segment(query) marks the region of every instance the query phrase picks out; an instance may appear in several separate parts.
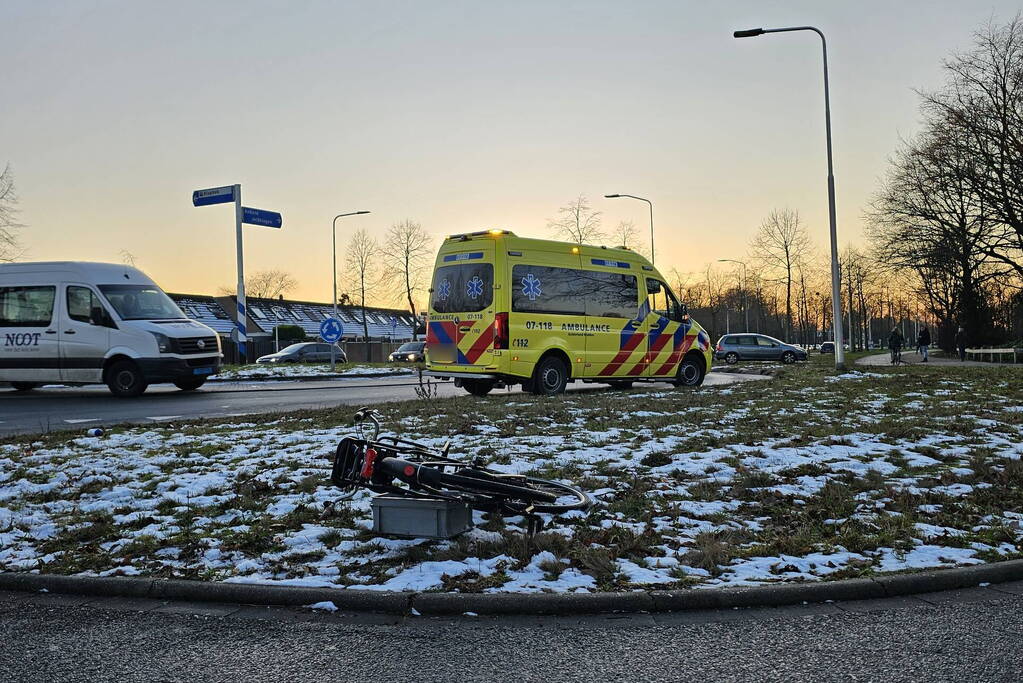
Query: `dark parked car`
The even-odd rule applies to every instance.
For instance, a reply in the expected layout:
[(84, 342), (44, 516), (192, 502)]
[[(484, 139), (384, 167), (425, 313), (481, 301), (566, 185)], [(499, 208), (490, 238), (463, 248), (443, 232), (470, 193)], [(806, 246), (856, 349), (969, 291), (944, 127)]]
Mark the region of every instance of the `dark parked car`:
[(412, 341), (404, 344), (389, 355), (388, 360), (394, 362), (420, 362), (424, 361), (424, 350), (425, 342), (421, 341)]
[(834, 342), (822, 342), (818, 351), (822, 354), (835, 354), (835, 347)]
[(720, 338), (715, 351), (715, 359), (725, 361), (730, 364), (743, 360), (779, 360), (785, 363), (793, 363), (798, 360), (804, 361), (808, 359), (808, 354), (804, 349), (761, 334), (730, 334)]
[[(257, 359), (256, 363), (312, 363), (329, 362), (331, 358), (331, 345), (326, 343), (304, 342), (290, 345), (275, 353), (262, 356)], [(335, 357), (338, 362), (347, 362), (347, 357), (344, 351), (339, 347), (335, 346)]]

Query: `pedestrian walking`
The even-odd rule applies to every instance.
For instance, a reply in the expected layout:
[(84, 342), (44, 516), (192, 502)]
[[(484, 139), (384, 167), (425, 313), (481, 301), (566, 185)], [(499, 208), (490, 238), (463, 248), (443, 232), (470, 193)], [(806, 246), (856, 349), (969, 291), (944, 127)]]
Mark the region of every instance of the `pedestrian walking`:
[(967, 334), (963, 326), (960, 326), (956, 334), (955, 339), (956, 348), (957, 348), (960, 361), (964, 362), (966, 358)]
[(931, 341), (931, 337), (928, 329), (926, 326), (918, 333), (917, 346), (918, 355), (922, 355), (922, 362), (928, 362), (929, 348)]
[(891, 351), (891, 361), (892, 365), (897, 365), (902, 362), (901, 359), (901, 351), (905, 343), (905, 338), (900, 329), (896, 326), (889, 335), (888, 340), (888, 344)]

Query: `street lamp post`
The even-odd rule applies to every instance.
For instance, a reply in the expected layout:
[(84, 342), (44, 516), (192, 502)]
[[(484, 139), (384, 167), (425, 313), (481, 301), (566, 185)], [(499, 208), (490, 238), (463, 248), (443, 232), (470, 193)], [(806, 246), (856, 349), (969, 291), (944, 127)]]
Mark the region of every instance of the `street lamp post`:
[(813, 31), (819, 36), (822, 42), (823, 68), (828, 175), (827, 182), (828, 189), (831, 256), (832, 294), (832, 318), (835, 346), (835, 366), (837, 370), (844, 370), (845, 366), (840, 295), (841, 291), (838, 256), (835, 198), (829, 88), (826, 39), (820, 29), (810, 26), (767, 29), (759, 28), (736, 31), (732, 34), (736, 38), (755, 37), (767, 33), (774, 33), (798, 31)]
[(653, 215), (652, 202), (648, 199), (628, 194), (606, 194), (604, 198), (631, 198), (648, 203), (649, 211), (650, 233), (650, 261), (652, 265), (654, 262), (654, 238)]
[[(333, 316), (336, 321), (338, 319), (337, 300), (336, 265), (336, 223), (339, 218), (356, 215), (368, 214), (371, 212), (362, 210), (353, 212), (339, 214), (334, 217), (332, 225), (332, 267), (333, 283), (332, 296)], [(331, 343), (331, 372), (334, 372), (336, 367), (336, 343)]]
[(747, 289), (746, 264), (742, 261), (730, 259), (719, 259), (719, 262), (728, 262), (737, 263), (742, 266), (742, 279), (740, 285), (742, 290), (743, 306), (745, 317), (745, 332), (749, 332), (748, 306)]

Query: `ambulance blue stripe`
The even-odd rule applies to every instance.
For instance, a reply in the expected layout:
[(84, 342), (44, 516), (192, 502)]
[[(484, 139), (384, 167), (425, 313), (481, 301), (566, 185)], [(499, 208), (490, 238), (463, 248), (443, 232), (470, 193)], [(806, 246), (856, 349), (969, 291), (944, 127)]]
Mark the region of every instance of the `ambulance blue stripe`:
[(615, 260), (593, 258), (590, 262), (594, 265), (609, 267), (614, 267), (626, 269), (630, 269), (631, 265), (626, 262), (622, 262)]
[(468, 260), (475, 260), (483, 258), (483, 252), (473, 252), (469, 253), (448, 254), (444, 256), (443, 261), (448, 262)]
[(441, 323), (433, 322), (430, 325), (433, 333), (437, 338), (440, 343), (445, 343), (449, 344), (453, 342)]

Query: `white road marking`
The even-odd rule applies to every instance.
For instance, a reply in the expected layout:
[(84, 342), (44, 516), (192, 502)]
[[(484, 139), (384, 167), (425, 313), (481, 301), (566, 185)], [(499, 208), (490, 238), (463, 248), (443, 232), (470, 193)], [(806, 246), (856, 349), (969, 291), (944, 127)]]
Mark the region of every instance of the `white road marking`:
[(85, 418), (81, 419), (66, 419), (62, 421), (70, 424), (74, 424), (97, 421), (101, 418)]
[(147, 419), (157, 421), (161, 421), (179, 418), (183, 416), (179, 415), (171, 415), (169, 416), (147, 416), (146, 420)]

